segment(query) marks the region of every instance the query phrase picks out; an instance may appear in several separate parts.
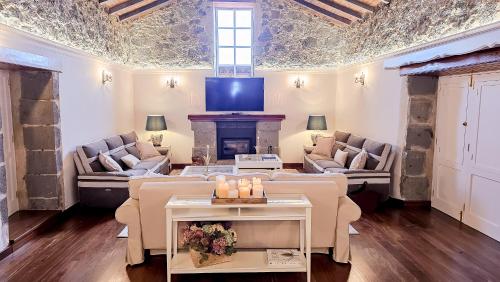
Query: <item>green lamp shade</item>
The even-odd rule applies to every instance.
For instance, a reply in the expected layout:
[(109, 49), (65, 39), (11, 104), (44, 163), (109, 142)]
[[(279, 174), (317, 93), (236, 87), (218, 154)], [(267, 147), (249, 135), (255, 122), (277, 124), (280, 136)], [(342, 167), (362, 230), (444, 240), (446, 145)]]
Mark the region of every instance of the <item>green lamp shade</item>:
[(324, 115), (310, 115), (308, 119), (307, 130), (327, 130), (327, 126), (326, 119)]
[(149, 115), (147, 116), (146, 131), (158, 131), (167, 130), (167, 126), (166, 124), (165, 117), (162, 115)]

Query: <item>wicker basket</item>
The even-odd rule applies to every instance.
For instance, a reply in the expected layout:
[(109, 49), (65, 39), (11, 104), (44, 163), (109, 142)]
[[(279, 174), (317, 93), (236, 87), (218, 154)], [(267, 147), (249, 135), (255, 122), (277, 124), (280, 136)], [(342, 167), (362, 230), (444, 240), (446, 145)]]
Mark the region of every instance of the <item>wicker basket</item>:
[(220, 255), (208, 254), (208, 259), (202, 261), (202, 257), (201, 253), (192, 249), (190, 249), (190, 255), (194, 265), (197, 268), (209, 266), (223, 263), (231, 261), (231, 256), (224, 255)]

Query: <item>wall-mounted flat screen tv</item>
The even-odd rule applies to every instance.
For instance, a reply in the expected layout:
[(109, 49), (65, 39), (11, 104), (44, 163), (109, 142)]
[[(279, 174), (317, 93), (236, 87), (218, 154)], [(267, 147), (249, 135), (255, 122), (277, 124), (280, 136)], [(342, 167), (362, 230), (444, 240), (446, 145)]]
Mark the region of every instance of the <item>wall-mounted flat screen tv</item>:
[(208, 77), (206, 80), (206, 111), (230, 111), (234, 112), (249, 111), (264, 111), (264, 78), (230, 78)]

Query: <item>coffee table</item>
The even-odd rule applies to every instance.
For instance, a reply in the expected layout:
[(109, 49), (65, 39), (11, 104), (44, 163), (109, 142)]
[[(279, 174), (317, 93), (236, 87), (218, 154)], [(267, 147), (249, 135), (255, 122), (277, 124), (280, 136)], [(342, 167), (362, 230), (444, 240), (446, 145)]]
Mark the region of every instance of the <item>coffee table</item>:
[(235, 156), (235, 164), (238, 169), (283, 169), (283, 163), (279, 156), (275, 154), (241, 154)]
[(237, 170), (236, 166), (228, 165), (211, 165), (207, 166), (186, 166), (183, 170), (180, 175), (182, 176), (197, 175), (207, 175), (213, 173), (214, 173), (237, 174), (238, 170)]

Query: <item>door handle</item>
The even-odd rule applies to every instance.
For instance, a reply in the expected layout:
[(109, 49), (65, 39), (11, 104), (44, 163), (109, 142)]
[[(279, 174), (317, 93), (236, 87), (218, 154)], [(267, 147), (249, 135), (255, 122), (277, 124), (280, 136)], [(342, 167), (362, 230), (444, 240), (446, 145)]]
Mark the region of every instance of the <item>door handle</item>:
[(465, 120), (465, 123), (464, 121), (462, 125), (465, 127), (467, 127), (468, 124)]

